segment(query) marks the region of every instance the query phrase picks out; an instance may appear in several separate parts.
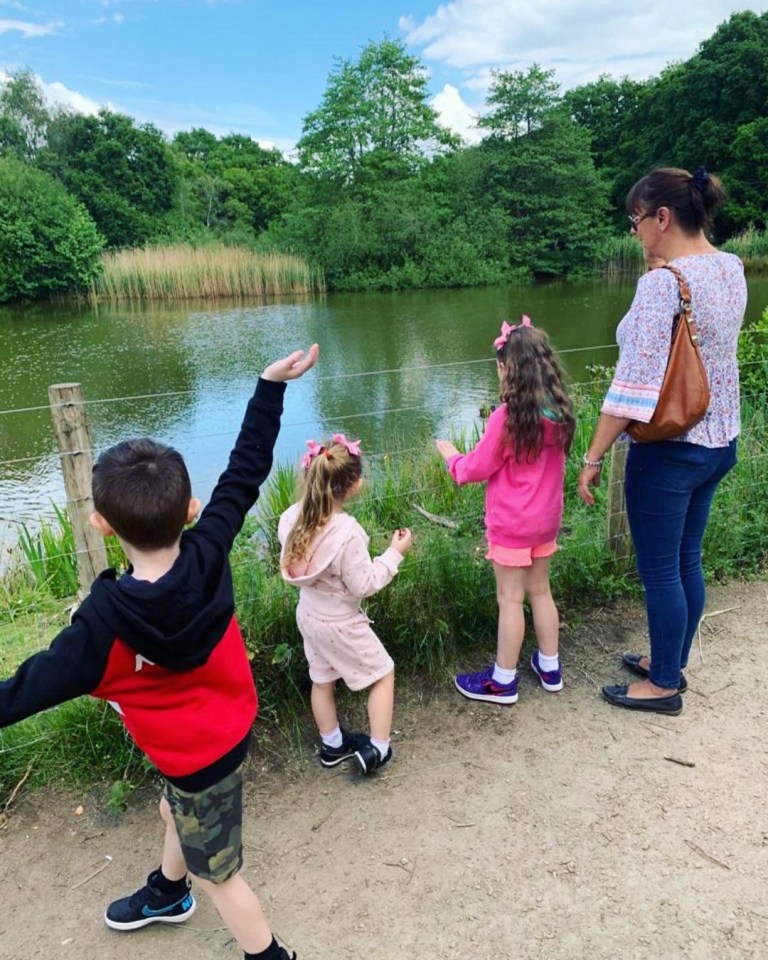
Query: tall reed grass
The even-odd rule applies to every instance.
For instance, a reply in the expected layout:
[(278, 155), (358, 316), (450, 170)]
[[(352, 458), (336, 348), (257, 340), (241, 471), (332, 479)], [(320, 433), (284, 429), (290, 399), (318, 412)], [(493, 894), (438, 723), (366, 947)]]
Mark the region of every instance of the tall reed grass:
[(616, 278), (640, 275), (645, 269), (642, 247), (635, 237), (628, 233), (617, 236), (612, 236), (601, 245), (594, 259), (593, 270), (595, 274), (608, 278)]
[(239, 299), (300, 294), (313, 294), (325, 290), (322, 272), (297, 256), (275, 252), (261, 253), (238, 247), (185, 245), (176, 244), (104, 253), (101, 258), (102, 272), (91, 288), (89, 297), (92, 302), (107, 302), (149, 300), (177, 300), (219, 298)]
[(722, 246), (723, 251), (733, 253), (740, 257), (744, 263), (746, 271), (750, 273), (768, 272), (768, 231), (761, 231), (751, 226), (740, 234), (725, 242)]

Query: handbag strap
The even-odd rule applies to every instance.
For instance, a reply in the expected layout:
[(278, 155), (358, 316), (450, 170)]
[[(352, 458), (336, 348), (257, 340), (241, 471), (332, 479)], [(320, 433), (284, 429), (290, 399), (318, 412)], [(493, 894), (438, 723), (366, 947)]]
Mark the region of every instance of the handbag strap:
[(697, 346), (699, 338), (698, 331), (695, 321), (692, 314), (692, 305), (690, 289), (686, 279), (679, 269), (673, 266), (665, 264), (661, 268), (668, 270), (676, 278), (679, 289), (679, 301), (680, 307), (679, 316), (685, 320), (689, 328), (691, 341)]

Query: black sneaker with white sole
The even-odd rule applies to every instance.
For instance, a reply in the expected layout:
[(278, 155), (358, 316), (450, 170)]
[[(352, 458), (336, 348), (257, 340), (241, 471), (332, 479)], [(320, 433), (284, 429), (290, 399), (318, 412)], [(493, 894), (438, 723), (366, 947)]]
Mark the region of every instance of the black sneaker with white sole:
[(383, 766), (391, 760), (393, 754), (390, 746), (386, 754), (383, 758), (376, 747), (369, 740), (355, 751), (355, 759), (360, 773), (367, 775)]
[(341, 727), (342, 739), (342, 745), (338, 747), (331, 747), (321, 742), (319, 755), (320, 763), (325, 767), (333, 767), (345, 761), (353, 758), (357, 749), (368, 742), (368, 737), (361, 733), (348, 733)]
[(196, 908), (196, 901), (190, 891), (189, 885), (186, 880), (182, 890), (169, 894), (162, 892), (157, 885), (159, 871), (153, 871), (147, 879), (147, 884), (129, 896), (113, 901), (109, 906), (105, 914), (105, 922), (112, 929), (126, 931), (135, 930), (155, 922), (170, 923), (182, 923), (192, 916)]

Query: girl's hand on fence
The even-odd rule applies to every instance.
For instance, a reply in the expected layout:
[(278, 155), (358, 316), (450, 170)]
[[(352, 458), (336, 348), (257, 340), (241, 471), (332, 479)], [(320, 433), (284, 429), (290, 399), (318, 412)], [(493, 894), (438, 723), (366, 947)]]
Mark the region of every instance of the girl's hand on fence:
[(438, 451), (444, 460), (446, 461), (453, 457), (461, 452), (456, 448), (454, 444), (447, 440), (437, 439), (435, 442)]
[(305, 358), (304, 350), (296, 350), (288, 356), (269, 365), (262, 373), (262, 379), (278, 382), (283, 382), (298, 379), (313, 366), (317, 360), (320, 348), (316, 342), (309, 349)]
[(410, 529), (406, 528), (401, 528), (394, 532), (391, 544), (391, 547), (396, 550), (404, 556), (412, 548), (412, 535)]
[(599, 486), (601, 477), (602, 466), (584, 466), (580, 472), (578, 484), (578, 492), (584, 502), (591, 506), (595, 504), (595, 498), (591, 488)]

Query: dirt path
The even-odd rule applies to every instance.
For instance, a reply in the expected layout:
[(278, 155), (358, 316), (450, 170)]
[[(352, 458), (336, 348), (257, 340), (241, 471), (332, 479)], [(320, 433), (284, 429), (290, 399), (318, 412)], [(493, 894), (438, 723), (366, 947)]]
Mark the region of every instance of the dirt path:
[[(685, 712), (678, 718), (641, 715), (613, 709), (596, 696), (597, 685), (622, 676), (617, 655), (624, 649), (644, 649), (642, 610), (623, 606), (597, 614), (563, 636), (567, 686), (560, 695), (545, 694), (526, 672), (517, 706), (502, 708), (460, 700), (447, 681), (436, 695), (399, 705), (395, 762), (375, 780), (320, 769), (311, 759), (280, 774), (255, 762), (250, 766), (246, 832), (247, 875), (260, 892), (275, 930), (298, 951), (301, 960), (485, 958), (567, 960), (683, 960), (762, 960), (768, 956), (768, 763), (767, 757), (768, 591), (762, 582), (713, 589), (708, 610), (720, 613), (707, 619), (690, 670)], [(0, 838), (0, 959), (5, 960), (235, 960), (241, 956), (207, 900), (185, 926), (116, 934), (103, 925), (104, 903), (136, 886), (157, 862), (161, 831), (155, 807), (142, 805), (117, 820), (103, 815), (86, 796), (39, 794), (21, 798)]]

